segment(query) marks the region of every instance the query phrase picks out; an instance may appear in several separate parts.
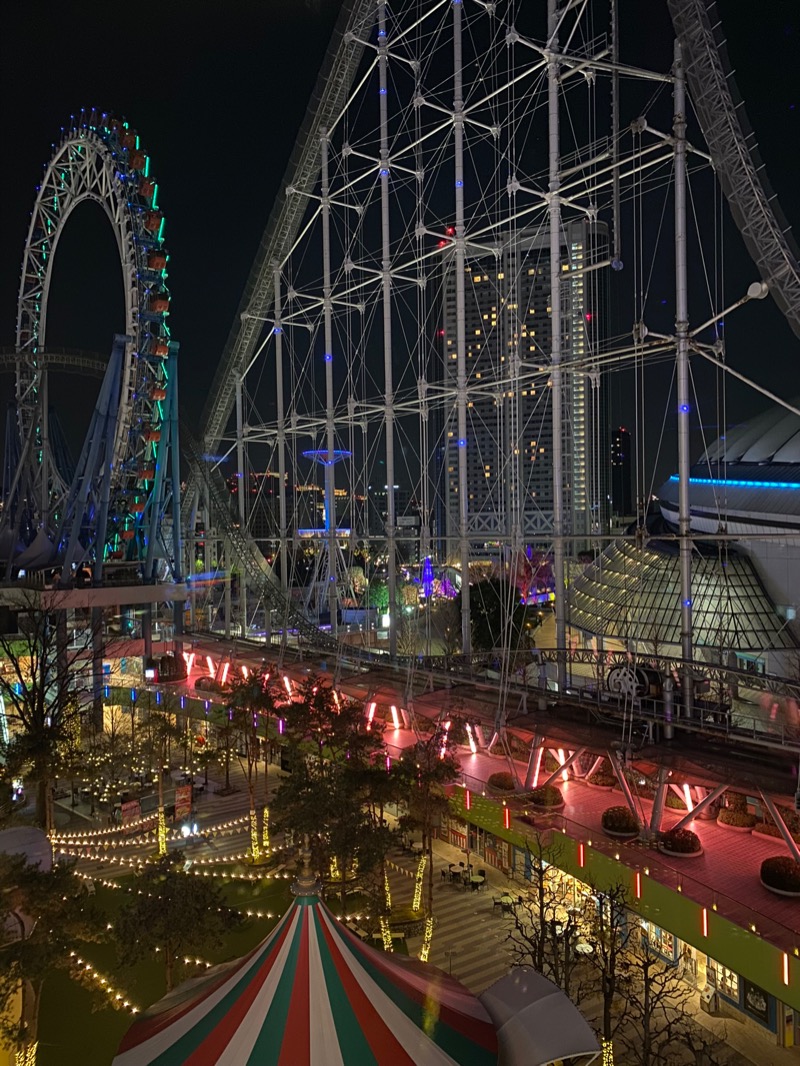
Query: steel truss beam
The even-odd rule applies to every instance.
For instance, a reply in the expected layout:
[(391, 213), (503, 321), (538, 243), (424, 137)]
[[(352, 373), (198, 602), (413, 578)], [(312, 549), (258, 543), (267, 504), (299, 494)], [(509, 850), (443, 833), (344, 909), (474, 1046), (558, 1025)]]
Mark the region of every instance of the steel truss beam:
[(667, 0), (676, 34), (682, 43), (692, 101), (700, 122), (719, 182), (750, 255), (795, 334), (800, 338), (800, 271), (798, 250), (766, 176), (754, 134), (748, 122), (733, 78), (719, 15), (714, 0)]

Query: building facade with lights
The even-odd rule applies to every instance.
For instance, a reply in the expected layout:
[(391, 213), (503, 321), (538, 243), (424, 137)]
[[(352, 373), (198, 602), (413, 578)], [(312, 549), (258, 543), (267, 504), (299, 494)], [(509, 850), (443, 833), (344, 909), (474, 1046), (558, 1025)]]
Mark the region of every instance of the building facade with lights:
[[(458, 538), (458, 448), (467, 448), (467, 489), (469, 496), (469, 536), (473, 541), (509, 534), (517, 514), (525, 540), (543, 539), (552, 534), (553, 512), (552, 475), (553, 420), (549, 374), (551, 343), (549, 236), (545, 229), (519, 233), (512, 248), (501, 249), (496, 256), (472, 256), (466, 268), (465, 354), (468, 386), (468, 438), (460, 443), (454, 416), (444, 420), (438, 457), (438, 481), (442, 505), (438, 521), (451, 551)], [(603, 272), (585, 269), (606, 255), (607, 233), (603, 225), (574, 222), (565, 225), (562, 249), (562, 362), (578, 365), (563, 375), (563, 452), (567, 533), (581, 536), (604, 525), (608, 489), (606, 427), (598, 373), (593, 372), (591, 358), (599, 352), (606, 317)], [(443, 384), (455, 391), (457, 367), (457, 306), (455, 268), (445, 261), (442, 302)]]

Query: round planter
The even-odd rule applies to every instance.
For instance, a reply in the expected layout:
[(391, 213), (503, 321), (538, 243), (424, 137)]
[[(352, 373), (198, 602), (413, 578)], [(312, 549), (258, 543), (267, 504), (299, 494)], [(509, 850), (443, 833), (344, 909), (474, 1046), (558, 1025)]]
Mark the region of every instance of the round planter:
[(658, 845), (658, 850), (663, 854), (672, 857), (676, 857), (680, 859), (689, 859), (701, 857), (704, 853), (702, 846), (702, 844), (699, 851), (685, 852), (672, 851), (666, 848), (660, 843)]
[(597, 784), (586, 779), (584, 782), (588, 787), (599, 791), (610, 792), (614, 790), (614, 785), (607, 785)]
[(790, 891), (777, 888), (772, 886), (760, 879), (760, 882), (765, 889), (777, 895), (789, 898), (800, 898), (800, 891)]
[(566, 804), (563, 802), (557, 805), (542, 805), (529, 801), (527, 805), (540, 813), (559, 812), (565, 808)]
[(618, 831), (607, 829), (601, 826), (603, 833), (612, 838), (622, 840), (631, 840), (636, 839), (639, 835), (639, 831)]
[(726, 830), (741, 834), (749, 834), (753, 832), (753, 827), (741, 826), (734, 826), (716, 819), (716, 825)]

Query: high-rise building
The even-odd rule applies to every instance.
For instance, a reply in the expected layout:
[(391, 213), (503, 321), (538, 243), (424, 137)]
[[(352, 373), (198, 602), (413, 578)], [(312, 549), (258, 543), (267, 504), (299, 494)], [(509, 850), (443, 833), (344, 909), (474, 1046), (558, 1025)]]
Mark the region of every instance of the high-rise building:
[(628, 516), (632, 514), (631, 441), (630, 433), (623, 427), (619, 427), (613, 431), (611, 438), (611, 513), (618, 516)]
[[(550, 254), (547, 229), (518, 233), (512, 245), (493, 255), (471, 256), (466, 268), (465, 351), (467, 366), (467, 440), (459, 442), (455, 410), (443, 424), (437, 457), (440, 467), (441, 518), (448, 555), (455, 552), (459, 528), (458, 449), (466, 447), (469, 502), (469, 534), (471, 541), (510, 536), (517, 516), (520, 534), (526, 541), (547, 539), (553, 528), (552, 448), (553, 436), (550, 366), (551, 339)], [(606, 316), (604, 271), (585, 269), (607, 256), (607, 227), (582, 221), (565, 224), (562, 248), (562, 318), (563, 406), (562, 435), (565, 533), (577, 538), (606, 527), (608, 489), (608, 458), (599, 371), (593, 361), (598, 352)], [(444, 385), (455, 391), (457, 364), (457, 309), (454, 258), (444, 261), (442, 336)]]

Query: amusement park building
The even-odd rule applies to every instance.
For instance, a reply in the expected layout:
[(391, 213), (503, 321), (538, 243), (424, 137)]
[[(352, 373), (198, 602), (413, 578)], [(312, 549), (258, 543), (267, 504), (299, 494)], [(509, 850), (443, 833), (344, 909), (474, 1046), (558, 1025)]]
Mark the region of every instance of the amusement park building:
[[(694, 638), (699, 658), (760, 674), (795, 675), (800, 634), (795, 614), (800, 594), (800, 416), (774, 408), (726, 433), (710, 447), (690, 470), (691, 530), (701, 535), (727, 534), (726, 540), (695, 540), (693, 556), (693, 594)], [(571, 625), (589, 641), (598, 639), (644, 654), (680, 656), (681, 638), (679, 561), (677, 552), (678, 480), (674, 475), (661, 488), (658, 499), (659, 515), (650, 518), (643, 538), (615, 540), (573, 583), (569, 595)]]

